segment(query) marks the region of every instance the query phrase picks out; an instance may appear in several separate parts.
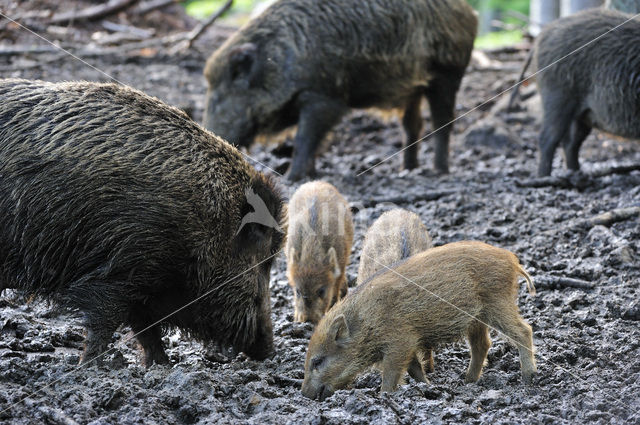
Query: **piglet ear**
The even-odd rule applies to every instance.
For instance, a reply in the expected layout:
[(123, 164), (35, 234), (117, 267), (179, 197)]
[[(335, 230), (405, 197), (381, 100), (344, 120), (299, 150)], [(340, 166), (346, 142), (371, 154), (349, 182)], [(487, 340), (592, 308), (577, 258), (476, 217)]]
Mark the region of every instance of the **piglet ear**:
[(337, 254), (336, 251), (334, 247), (331, 247), (327, 252), (327, 256), (329, 264), (333, 271), (334, 277), (336, 279), (342, 274), (337, 258)]
[(253, 43), (244, 43), (231, 49), (229, 53), (229, 62), (231, 71), (232, 79), (241, 78), (246, 78), (251, 81), (257, 67), (257, 46)]
[(334, 318), (330, 326), (329, 335), (331, 339), (335, 341), (339, 347), (349, 341), (350, 333), (346, 319), (344, 315), (341, 314)]

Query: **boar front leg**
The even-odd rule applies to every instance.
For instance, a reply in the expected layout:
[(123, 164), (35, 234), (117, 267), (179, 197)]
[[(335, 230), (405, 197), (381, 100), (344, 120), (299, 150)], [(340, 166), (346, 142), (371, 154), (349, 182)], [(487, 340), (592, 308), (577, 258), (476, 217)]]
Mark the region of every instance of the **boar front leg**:
[(402, 378), (407, 371), (411, 360), (415, 358), (416, 354), (414, 350), (414, 352), (401, 351), (406, 347), (406, 341), (401, 342), (403, 343), (394, 344), (395, 349), (386, 353), (382, 361), (382, 378), (381, 393), (395, 391)]
[(299, 180), (315, 172), (315, 154), (319, 145), (328, 132), (340, 119), (346, 111), (346, 107), (341, 103), (323, 96), (315, 94), (302, 94), (299, 100), (301, 104), (298, 122), (298, 129), (294, 139), (294, 149), (292, 162), (286, 177), (291, 181)]
[(580, 167), (578, 158), (579, 150), (583, 142), (591, 131), (592, 127), (579, 119), (577, 119), (572, 122), (570, 129), (570, 137), (568, 142), (563, 147), (565, 155), (565, 161), (566, 165), (569, 170), (577, 171)]
[(432, 118), (432, 125), (436, 142), (435, 147), (434, 168), (441, 173), (448, 173), (449, 140), (455, 113), (455, 108), (456, 94), (460, 85), (465, 68), (461, 69), (442, 70), (430, 83), (425, 93), (429, 104)]
[(169, 360), (164, 350), (162, 342), (162, 332), (161, 327), (157, 324), (153, 325), (154, 321), (151, 317), (143, 313), (146, 309), (143, 304), (132, 310), (136, 312), (131, 315), (131, 327), (139, 342), (142, 347), (144, 355), (143, 362), (145, 367), (149, 367), (154, 364), (168, 364)]
[(540, 155), (539, 153), (538, 177), (550, 176), (554, 154), (559, 144), (567, 135), (571, 123), (573, 119), (573, 113), (574, 105), (568, 103), (569, 96), (561, 92), (555, 92), (547, 88), (541, 93), (543, 101), (543, 125), (539, 141)]
[(418, 162), (417, 158), (419, 143), (418, 142), (422, 128), (421, 103), (422, 97), (422, 93), (419, 92), (413, 95), (412, 95), (407, 104), (402, 121), (405, 132), (404, 168), (409, 170), (418, 167)]

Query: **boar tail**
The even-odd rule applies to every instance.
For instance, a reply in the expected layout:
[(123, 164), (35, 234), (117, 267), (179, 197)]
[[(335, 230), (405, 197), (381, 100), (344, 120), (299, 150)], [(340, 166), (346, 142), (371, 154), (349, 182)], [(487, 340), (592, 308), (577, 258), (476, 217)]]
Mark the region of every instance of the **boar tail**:
[(513, 89), (507, 108), (508, 113), (512, 112), (513, 105), (515, 101), (518, 96), (519, 89), (523, 82), (525, 73), (529, 66), (532, 60), (534, 52), (533, 46), (530, 50), (520, 75), (518, 78), (517, 83)]
[(532, 295), (536, 295), (536, 290), (531, 277), (522, 267), (523, 266), (519, 266), (518, 273), (526, 280), (528, 292)]

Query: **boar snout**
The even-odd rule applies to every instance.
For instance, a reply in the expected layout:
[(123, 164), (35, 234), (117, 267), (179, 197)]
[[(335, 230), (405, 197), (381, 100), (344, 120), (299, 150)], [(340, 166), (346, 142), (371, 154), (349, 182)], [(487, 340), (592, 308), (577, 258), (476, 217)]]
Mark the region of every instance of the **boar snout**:
[(246, 349), (244, 351), (249, 357), (255, 360), (264, 360), (268, 358), (272, 358), (275, 354), (273, 339), (272, 335), (270, 336), (265, 334), (264, 336), (262, 331), (260, 336), (256, 338), (255, 342)]
[(207, 95), (202, 126), (231, 144), (238, 146), (248, 147), (253, 143), (256, 133), (255, 126), (251, 119), (247, 115), (247, 111), (238, 108), (238, 105), (231, 104), (229, 101), (225, 102), (221, 101), (219, 96), (210, 91)]

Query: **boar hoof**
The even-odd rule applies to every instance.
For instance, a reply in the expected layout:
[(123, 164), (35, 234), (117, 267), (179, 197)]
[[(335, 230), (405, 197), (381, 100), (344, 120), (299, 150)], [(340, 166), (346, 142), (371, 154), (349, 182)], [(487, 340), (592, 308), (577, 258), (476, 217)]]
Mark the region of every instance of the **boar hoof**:
[(307, 177), (311, 177), (315, 176), (315, 167), (313, 162), (307, 162), (305, 165), (298, 163), (294, 160), (285, 176), (287, 180), (292, 182), (301, 180)]
[(157, 364), (162, 365), (169, 364), (169, 358), (163, 350), (150, 350), (147, 352), (145, 352), (144, 361), (144, 366), (147, 368), (153, 365), (153, 364)]
[(307, 177), (307, 173), (306, 173), (302, 171), (295, 171), (290, 169), (285, 175), (285, 177), (288, 181), (293, 182), (301, 180)]

